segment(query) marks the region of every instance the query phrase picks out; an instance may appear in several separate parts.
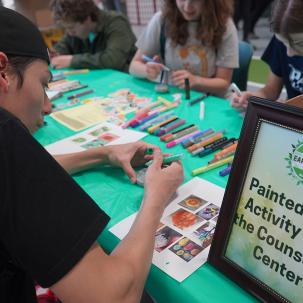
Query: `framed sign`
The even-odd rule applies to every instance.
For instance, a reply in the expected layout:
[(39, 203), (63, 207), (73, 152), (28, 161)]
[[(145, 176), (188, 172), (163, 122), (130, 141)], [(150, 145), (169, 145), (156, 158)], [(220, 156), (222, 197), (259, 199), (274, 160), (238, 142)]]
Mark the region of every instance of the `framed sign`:
[(246, 290), (263, 302), (286, 302), (299, 303), (303, 302), (303, 109), (258, 98), (251, 98), (245, 119), (238, 148), (224, 197), (209, 257), (209, 263), (225, 274)]

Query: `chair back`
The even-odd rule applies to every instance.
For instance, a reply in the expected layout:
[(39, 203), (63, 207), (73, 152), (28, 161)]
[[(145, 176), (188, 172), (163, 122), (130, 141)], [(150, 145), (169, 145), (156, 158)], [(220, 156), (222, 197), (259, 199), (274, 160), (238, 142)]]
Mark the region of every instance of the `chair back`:
[(232, 82), (234, 82), (239, 87), (241, 91), (243, 91), (247, 90), (247, 86), (248, 76), (249, 67), (252, 57), (253, 53), (253, 49), (251, 45), (248, 43), (244, 41), (240, 41), (239, 44), (239, 68), (235, 69), (234, 69), (233, 73)]

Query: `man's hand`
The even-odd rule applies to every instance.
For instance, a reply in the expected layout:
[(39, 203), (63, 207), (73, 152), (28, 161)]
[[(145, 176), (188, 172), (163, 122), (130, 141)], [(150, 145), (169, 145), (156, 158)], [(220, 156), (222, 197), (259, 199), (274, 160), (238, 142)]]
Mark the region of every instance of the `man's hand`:
[(154, 151), (160, 149), (157, 147), (149, 144), (143, 141), (137, 141), (139, 142), (117, 145), (112, 145), (104, 147), (106, 150), (107, 160), (109, 164), (120, 167), (124, 170), (126, 174), (133, 183), (137, 182), (136, 181), (136, 174), (133, 167), (141, 166), (142, 165), (152, 158), (152, 156), (144, 154), (148, 148), (152, 148)]
[(182, 166), (180, 162), (173, 162), (167, 167), (162, 168), (163, 156), (160, 150), (154, 150), (154, 157), (152, 165), (148, 169), (145, 178), (145, 192), (144, 201), (148, 201), (149, 206), (153, 206), (163, 208), (165, 208), (170, 199), (184, 179), (184, 175)]
[(72, 55), (58, 55), (60, 56), (53, 57), (51, 60), (51, 65), (56, 69), (66, 68), (71, 66), (71, 62), (73, 57)]

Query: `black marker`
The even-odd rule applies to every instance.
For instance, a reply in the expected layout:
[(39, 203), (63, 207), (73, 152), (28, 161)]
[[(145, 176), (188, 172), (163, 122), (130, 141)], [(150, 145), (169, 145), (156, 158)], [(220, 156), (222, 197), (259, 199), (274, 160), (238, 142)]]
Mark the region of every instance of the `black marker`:
[(206, 93), (205, 95), (204, 93), (203, 95), (199, 97), (188, 102), (188, 106), (189, 104), (190, 106), (196, 103), (201, 101), (207, 97)]
[(187, 78), (184, 79), (185, 89), (185, 96), (186, 100), (189, 100), (190, 98), (190, 86), (189, 79)]

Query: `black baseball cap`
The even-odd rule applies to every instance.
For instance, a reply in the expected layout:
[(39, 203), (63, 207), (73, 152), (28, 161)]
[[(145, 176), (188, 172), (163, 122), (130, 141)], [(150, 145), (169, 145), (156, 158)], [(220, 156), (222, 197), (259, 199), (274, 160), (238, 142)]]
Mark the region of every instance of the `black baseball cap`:
[(13, 10), (0, 6), (0, 51), (8, 55), (31, 57), (37, 58), (50, 62), (48, 51), (45, 43), (40, 32), (36, 26), (32, 22), (22, 15)]

